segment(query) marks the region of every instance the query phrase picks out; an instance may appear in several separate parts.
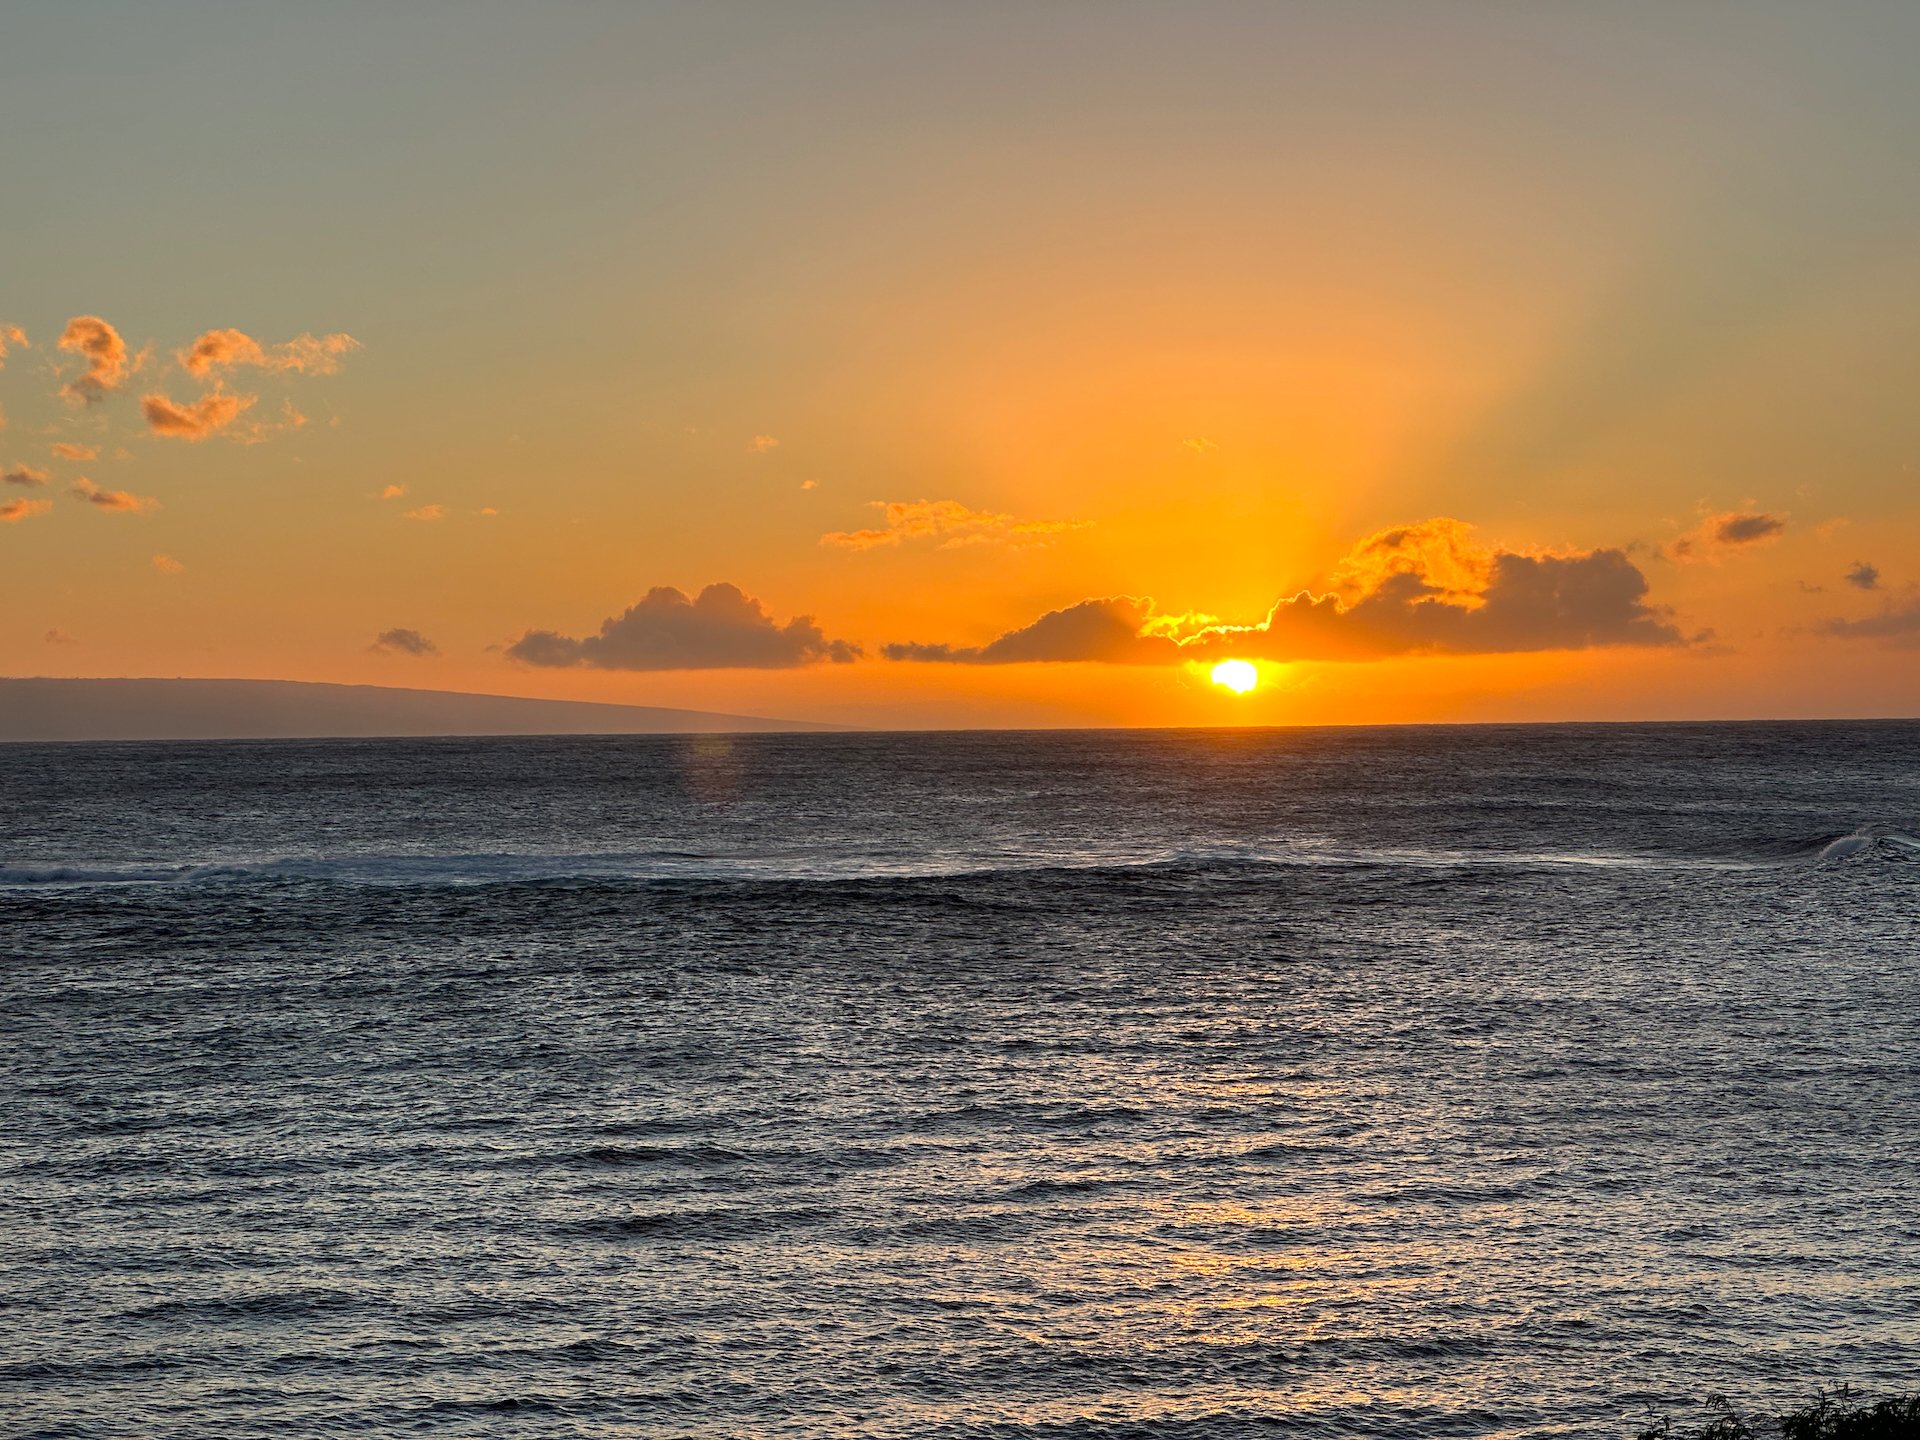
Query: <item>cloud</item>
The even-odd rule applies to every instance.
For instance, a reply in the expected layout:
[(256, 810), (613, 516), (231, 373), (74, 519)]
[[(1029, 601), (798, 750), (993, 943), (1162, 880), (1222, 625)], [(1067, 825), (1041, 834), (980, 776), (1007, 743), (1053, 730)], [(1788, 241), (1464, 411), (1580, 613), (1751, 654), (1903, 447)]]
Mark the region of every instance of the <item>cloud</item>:
[(388, 484), (382, 490), (377, 498), (384, 500), (399, 499), (407, 494), (407, 487), (400, 484)]
[(941, 548), (998, 543), (1024, 547), (1047, 544), (1060, 534), (1089, 527), (1090, 521), (1056, 521), (1022, 522), (1007, 514), (972, 510), (955, 500), (922, 500), (913, 502), (870, 502), (884, 513), (885, 527), (823, 534), (820, 541), (825, 545), (861, 550), (938, 537)]
[(1099, 661), (1111, 663), (1176, 663), (1184, 657), (1180, 642), (1164, 634), (1147, 633), (1146, 628), (1152, 617), (1152, 600), (1122, 596), (1088, 600), (1046, 614), (1025, 627), (1010, 631), (982, 647), (955, 647), (944, 644), (899, 643), (883, 646), (883, 655), (894, 660), (991, 664), (1061, 661)]
[(86, 477), (80, 477), (70, 489), (70, 494), (95, 506), (109, 511), (135, 513), (159, 508), (159, 500), (149, 497), (141, 497), (125, 491), (101, 489)]
[(445, 518), (447, 511), (443, 504), (429, 504), (403, 513), (403, 518), (425, 522), (437, 521)]
[(816, 489), (819, 483), (816, 479), (808, 479), (801, 482), (799, 488), (803, 491), (810, 491)]
[(69, 633), (54, 627), (46, 631), (43, 637), (44, 643), (52, 645), (69, 646), (79, 644), (78, 638)]
[(18, 499), (0, 503), (0, 523), (15, 524), (33, 516), (45, 513), (51, 509), (51, 502), (43, 499)]
[(1858, 620), (1835, 618), (1824, 621), (1819, 627), (1822, 632), (1843, 639), (1881, 640), (1900, 647), (1920, 646), (1920, 593), (1915, 593), (1898, 602), (1889, 603), (1878, 614)]
[(180, 404), (161, 394), (150, 394), (142, 398), (142, 408), (150, 428), (155, 434), (198, 443), (223, 430), (255, 403), (256, 396), (236, 395), (216, 390), (188, 404)]
[(178, 352), (178, 360), (189, 373), (200, 378), (217, 369), (244, 366), (306, 374), (332, 374), (338, 371), (341, 356), (362, 347), (352, 336), (338, 333), (318, 337), (305, 333), (280, 346), (268, 348), (240, 330), (230, 328), (204, 332), (188, 347)]
[(47, 472), (23, 465), (18, 465), (0, 472), (0, 483), (25, 487), (41, 487), (49, 483), (51, 477)]
[(66, 442), (59, 442), (51, 445), (51, 453), (57, 458), (66, 460), (83, 462), (96, 460), (99, 452), (94, 447)]
[(1764, 512), (1729, 512), (1709, 516), (1695, 530), (1673, 542), (1668, 551), (1669, 558), (1685, 562), (1695, 560), (1713, 560), (1722, 552), (1750, 547), (1777, 539), (1787, 528), (1787, 517)]
[(177, 574), (183, 572), (186, 567), (172, 556), (162, 553), (153, 555), (151, 562), (154, 569), (163, 574)]
[(1684, 643), (1664, 610), (1646, 604), (1647, 581), (1622, 550), (1604, 549), (1564, 554), (1466, 549), (1461, 542), (1467, 528), (1457, 521), (1441, 519), (1376, 534), (1359, 543), (1339, 568), (1347, 594), (1301, 591), (1276, 603), (1263, 620), (1246, 626), (1209, 623), (1202, 617), (1156, 613), (1150, 600), (1123, 596), (1088, 600), (1053, 612), (977, 648), (917, 643), (889, 644), (882, 653), (895, 660), (988, 664), (1051, 661), (1162, 663), (1230, 656), (1276, 660), (1352, 660), (1414, 654), (1484, 654)]
[(799, 616), (780, 626), (760, 603), (729, 583), (707, 585), (693, 600), (673, 587), (657, 587), (622, 614), (603, 621), (597, 634), (578, 640), (549, 631), (529, 631), (507, 648), (508, 657), (533, 665), (558, 667), (582, 665), (598, 668), (636, 671), (729, 668), (790, 668), (821, 661), (843, 663), (857, 659), (861, 648), (848, 642), (828, 638), (810, 616)]
[(1219, 449), (1217, 442), (1207, 437), (1193, 437), (1181, 441), (1182, 446), (1197, 455), (1202, 455)]
[(763, 434), (757, 434), (751, 439), (748, 445), (749, 450), (755, 453), (764, 453), (779, 447), (781, 441), (774, 436)]
[(497, 507), (489, 506), (483, 506), (475, 513), (482, 517), (497, 517), (501, 512)]
[(0, 324), (0, 368), (4, 368), (4, 359), (10, 348), (28, 348), (30, 343), (25, 333), (20, 327), (10, 324)]
[(1860, 589), (1870, 591), (1877, 588), (1881, 577), (1878, 568), (1868, 562), (1860, 561), (1847, 571), (1845, 578), (1848, 584)]
[(418, 657), (436, 656), (440, 653), (437, 645), (416, 630), (405, 628), (393, 628), (381, 633), (368, 649), (377, 653), (402, 654)]
[(123, 385), (127, 374), (128, 358), (124, 341), (112, 325), (97, 316), (80, 316), (70, 320), (58, 342), (59, 349), (81, 355), (87, 362), (87, 371), (63, 385), (61, 393), (70, 399), (87, 404), (96, 403)]

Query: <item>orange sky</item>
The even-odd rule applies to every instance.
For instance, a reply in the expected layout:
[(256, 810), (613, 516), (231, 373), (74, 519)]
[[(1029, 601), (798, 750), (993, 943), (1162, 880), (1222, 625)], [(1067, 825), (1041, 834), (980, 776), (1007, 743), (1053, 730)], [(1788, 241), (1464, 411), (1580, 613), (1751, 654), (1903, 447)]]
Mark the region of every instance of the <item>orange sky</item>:
[[(1920, 275), (1906, 153), (1920, 107), (1902, 73), (1920, 16), (1871, 6), (1842, 26), (1790, 7), (1549, 13), (1527, 5), (1014, 9), (821, 4), (778, 16), (744, 10), (464, 11), (458, 45), (433, 7), (345, 29), (321, 16), (130, 18), (109, 35), (54, 10), (30, 15), (0, 65), (0, 108), (12, 134), (82, 92), (100, 101), (0, 162), (19, 214), (0, 302), (0, 567), (8, 595), (0, 674), (266, 676), (630, 701), (876, 725), (1149, 724), (1913, 714), (1920, 706), (1920, 504), (1913, 491)], [(215, 88), (246, 121), (209, 138), (184, 184), (178, 134), (144, 119)], [(1262, 685), (1240, 698), (1205, 679), (1225, 654), (1261, 659)]]

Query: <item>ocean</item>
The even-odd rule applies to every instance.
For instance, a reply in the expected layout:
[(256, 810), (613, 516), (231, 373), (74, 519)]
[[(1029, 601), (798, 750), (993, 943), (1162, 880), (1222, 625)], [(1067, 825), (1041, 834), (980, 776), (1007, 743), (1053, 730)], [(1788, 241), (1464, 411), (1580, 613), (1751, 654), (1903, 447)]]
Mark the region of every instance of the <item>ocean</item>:
[(1804, 1401), (1823, 1382), (1912, 1389), (1920, 1337), (1920, 723), (0, 745), (0, 1427), (36, 1437), (1179, 1437), (1621, 1437), (1716, 1390), (1760, 1408)]

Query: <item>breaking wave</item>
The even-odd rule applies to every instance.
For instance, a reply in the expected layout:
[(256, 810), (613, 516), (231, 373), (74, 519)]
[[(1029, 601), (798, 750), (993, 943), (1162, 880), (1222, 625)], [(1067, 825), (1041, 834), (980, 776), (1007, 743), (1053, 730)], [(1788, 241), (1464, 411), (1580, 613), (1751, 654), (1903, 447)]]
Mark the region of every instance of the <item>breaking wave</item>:
[(1037, 872), (1214, 872), (1314, 869), (1469, 871), (1568, 869), (1661, 869), (1764, 870), (1875, 857), (1920, 861), (1920, 838), (1880, 826), (1843, 833), (1747, 842), (1718, 853), (1686, 855), (1609, 851), (1355, 846), (1311, 839), (1271, 845), (1093, 851), (847, 853), (845, 849), (726, 853), (684, 851), (311, 856), (180, 864), (20, 864), (0, 866), (0, 887), (158, 886), (281, 883), (417, 887), (636, 882), (822, 882), (897, 879), (979, 878)]

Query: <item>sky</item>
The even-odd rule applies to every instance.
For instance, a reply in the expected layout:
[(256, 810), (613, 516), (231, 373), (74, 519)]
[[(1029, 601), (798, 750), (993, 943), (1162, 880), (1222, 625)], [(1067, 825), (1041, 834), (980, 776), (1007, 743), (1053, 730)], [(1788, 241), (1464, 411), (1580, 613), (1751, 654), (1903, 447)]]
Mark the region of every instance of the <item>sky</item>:
[[(1920, 7), (1904, 4), (1022, 4), (60, 5), (27, 2), (0, 16), (0, 591), (0, 675), (296, 678), (702, 708), (867, 726), (1188, 725), (1920, 714), (1920, 154)], [(1240, 695), (1208, 678), (1222, 659), (1253, 661), (1259, 684)]]

